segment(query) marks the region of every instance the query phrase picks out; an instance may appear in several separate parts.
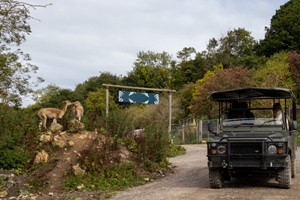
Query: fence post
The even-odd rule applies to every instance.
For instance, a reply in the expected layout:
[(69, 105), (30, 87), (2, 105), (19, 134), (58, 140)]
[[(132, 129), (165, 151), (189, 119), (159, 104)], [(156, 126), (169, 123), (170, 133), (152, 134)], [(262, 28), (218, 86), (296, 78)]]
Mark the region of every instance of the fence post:
[(200, 144), (202, 144), (203, 132), (203, 120), (201, 116), (201, 119), (199, 121), (199, 129), (200, 133), (199, 131), (199, 136)]
[(185, 130), (184, 132), (185, 126), (183, 122), (182, 127), (182, 141), (183, 145), (185, 142)]
[(199, 144), (200, 139), (199, 141), (199, 133), (200, 135), (199, 131), (200, 133), (199, 126), (199, 120), (197, 116), (196, 121), (196, 142)]

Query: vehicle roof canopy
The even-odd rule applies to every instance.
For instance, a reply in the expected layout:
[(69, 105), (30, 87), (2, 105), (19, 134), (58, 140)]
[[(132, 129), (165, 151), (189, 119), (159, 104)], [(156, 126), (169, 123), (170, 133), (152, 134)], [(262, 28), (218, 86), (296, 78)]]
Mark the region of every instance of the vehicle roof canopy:
[(292, 91), (288, 89), (284, 88), (241, 88), (237, 89), (234, 89), (216, 92), (213, 92), (209, 97), (211, 100), (216, 101), (226, 101), (237, 100), (262, 99), (290, 99), (294, 100), (296, 99)]

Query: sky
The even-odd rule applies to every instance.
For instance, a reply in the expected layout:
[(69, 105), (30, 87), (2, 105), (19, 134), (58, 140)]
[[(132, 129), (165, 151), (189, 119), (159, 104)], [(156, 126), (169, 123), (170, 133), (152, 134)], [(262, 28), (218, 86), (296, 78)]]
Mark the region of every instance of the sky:
[[(50, 3), (54, 5), (30, 11), (32, 17), (37, 19), (30, 22), (32, 33), (27, 37), (27, 41), (20, 48), (31, 55), (32, 63), (40, 67), (36, 75), (46, 80), (39, 87), (45, 87), (51, 83), (62, 88), (75, 89), (76, 85), (82, 83), (93, 76), (98, 76), (102, 72), (109, 72), (116, 75), (125, 76), (133, 69), (133, 64), (137, 58), (138, 51), (151, 51), (158, 53), (165, 51), (176, 58), (176, 53), (186, 47), (193, 47), (199, 52), (205, 50), (210, 38), (219, 38), (225, 36), (228, 31), (237, 28), (244, 28), (251, 33), (255, 40), (263, 39), (265, 34), (265, 27), (270, 27), (270, 22), (277, 9), (289, 0), (165, 0), (26, 0), (25, 2), (44, 5)], [(31, 101), (25, 99), (25, 104)]]

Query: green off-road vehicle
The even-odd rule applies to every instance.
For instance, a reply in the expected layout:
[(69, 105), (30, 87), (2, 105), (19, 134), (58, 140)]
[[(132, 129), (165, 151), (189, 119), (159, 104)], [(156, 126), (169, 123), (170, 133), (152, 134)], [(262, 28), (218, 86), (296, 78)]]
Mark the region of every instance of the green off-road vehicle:
[(209, 98), (218, 104), (219, 116), (217, 127), (213, 127), (211, 123), (208, 124), (208, 130), (215, 135), (207, 144), (208, 156), (209, 179), (211, 188), (223, 188), (224, 181), (228, 181), (233, 177), (242, 177), (255, 174), (273, 176), (278, 182), (279, 187), (284, 188), (290, 188), (291, 184), (291, 178), (294, 178), (296, 174), (296, 167), (295, 163), (296, 155), (297, 141), (296, 143), (297, 134), (296, 130), (297, 126), (296, 117), (296, 98), (290, 90), (282, 88), (242, 88), (217, 92), (213, 92)]

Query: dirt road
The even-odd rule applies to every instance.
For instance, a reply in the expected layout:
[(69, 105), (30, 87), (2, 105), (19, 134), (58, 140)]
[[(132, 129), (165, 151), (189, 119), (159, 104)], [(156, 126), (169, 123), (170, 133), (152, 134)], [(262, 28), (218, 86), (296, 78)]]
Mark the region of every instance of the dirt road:
[[(292, 189), (281, 189), (277, 187), (277, 182), (273, 179), (258, 177), (239, 179), (234, 179), (229, 182), (225, 182), (225, 187), (222, 189), (210, 189), (208, 177), (208, 173), (206, 151), (206, 145), (186, 145), (187, 152), (185, 155), (170, 159), (171, 163), (176, 166), (175, 173), (166, 177), (148, 184), (120, 192), (110, 200), (183, 200), (198, 200), (207, 199), (211, 200), (228, 199), (246, 199), (273, 200), (296, 200), (300, 199), (300, 173), (297, 172), (296, 178), (292, 180)], [(298, 169), (300, 169), (300, 148), (298, 148), (298, 156), (296, 164)]]

